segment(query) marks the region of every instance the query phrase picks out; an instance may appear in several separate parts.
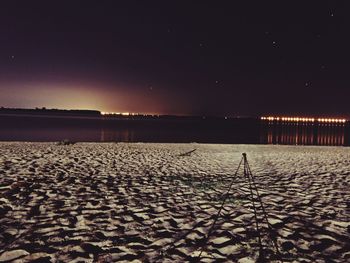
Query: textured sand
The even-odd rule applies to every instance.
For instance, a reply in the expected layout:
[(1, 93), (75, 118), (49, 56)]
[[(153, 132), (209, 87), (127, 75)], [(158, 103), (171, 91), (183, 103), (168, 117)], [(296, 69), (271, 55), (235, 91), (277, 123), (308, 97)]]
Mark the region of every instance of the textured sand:
[[(257, 235), (261, 235), (267, 261), (279, 262), (280, 257), (286, 262), (350, 262), (350, 148), (278, 146), (181, 144), (148, 144), (80, 143), (68, 146), (59, 146), (52, 143), (10, 143), (2, 142), (0, 147), (0, 261), (26, 262), (36, 260), (43, 262), (123, 262), (179, 262), (194, 261), (202, 249), (201, 262), (256, 262), (259, 252)], [(267, 213), (269, 222), (276, 236), (279, 254), (269, 242), (267, 225), (260, 222), (260, 230), (257, 234), (248, 183), (242, 173), (232, 177), (241, 158), (241, 152), (246, 152)], [(219, 208), (223, 195), (231, 181), (234, 180), (233, 188), (208, 240), (204, 240)], [(180, 155), (193, 149), (198, 149), (189, 155)]]

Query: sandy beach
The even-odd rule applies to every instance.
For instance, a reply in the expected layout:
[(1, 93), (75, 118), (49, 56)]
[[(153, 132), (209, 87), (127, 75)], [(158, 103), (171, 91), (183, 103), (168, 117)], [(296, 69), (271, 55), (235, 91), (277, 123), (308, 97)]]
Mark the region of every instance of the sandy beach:
[[(0, 142), (0, 262), (139, 262), (186, 262), (198, 260), (202, 262), (257, 262), (261, 247), (257, 239), (260, 235), (265, 260), (269, 262), (350, 262), (350, 148), (340, 147), (248, 145), (175, 144), (121, 143), (79, 143), (72, 145), (59, 145), (46, 143)], [(257, 215), (261, 220), (257, 232), (249, 184), (242, 171), (234, 175), (243, 153), (247, 153), (249, 163), (267, 215), (268, 223), (263, 224), (263, 215)], [(209, 230), (222, 203), (223, 195), (232, 181), (232, 187), (221, 212), (208, 237)], [(271, 230), (278, 249), (271, 242)], [(184, 154), (195, 149), (192, 153)]]

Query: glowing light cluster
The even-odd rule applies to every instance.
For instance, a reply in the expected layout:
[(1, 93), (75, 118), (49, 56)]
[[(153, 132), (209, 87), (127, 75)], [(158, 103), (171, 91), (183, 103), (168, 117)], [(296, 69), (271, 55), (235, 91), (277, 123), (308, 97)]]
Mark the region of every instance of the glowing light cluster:
[(344, 123), (348, 120), (344, 119), (326, 118), (320, 118), (314, 119), (316, 118), (295, 117), (277, 117), (269, 116), (267, 117), (261, 117), (261, 120), (276, 121), (298, 122), (316, 122), (314, 121), (325, 123)]
[(101, 112), (101, 115), (121, 115), (126, 116), (135, 115), (134, 113), (124, 112)]
[(334, 123), (344, 123), (348, 120), (344, 119), (338, 119), (322, 118), (318, 118), (317, 120), (318, 122), (322, 122), (331, 123), (329, 122)]
[(279, 120), (279, 117), (261, 117), (261, 120), (267, 120), (271, 121), (275, 120)]

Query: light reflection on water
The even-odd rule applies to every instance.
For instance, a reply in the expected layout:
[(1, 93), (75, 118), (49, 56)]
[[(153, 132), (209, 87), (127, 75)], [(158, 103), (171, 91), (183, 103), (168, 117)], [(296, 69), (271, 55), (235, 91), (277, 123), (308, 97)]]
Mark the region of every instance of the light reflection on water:
[(101, 131), (100, 135), (101, 135), (100, 141), (103, 142), (109, 142), (113, 141), (120, 142), (134, 142), (135, 140), (135, 134), (134, 130), (128, 129), (119, 130), (113, 129), (108, 129), (102, 128)]
[(289, 122), (285, 123), (281, 122), (278, 123), (274, 122), (263, 122), (261, 132), (260, 143), (267, 144), (275, 144), (298, 145), (316, 145), (339, 146), (343, 146), (348, 145), (347, 138), (346, 139), (347, 131), (347, 123), (307, 123)]

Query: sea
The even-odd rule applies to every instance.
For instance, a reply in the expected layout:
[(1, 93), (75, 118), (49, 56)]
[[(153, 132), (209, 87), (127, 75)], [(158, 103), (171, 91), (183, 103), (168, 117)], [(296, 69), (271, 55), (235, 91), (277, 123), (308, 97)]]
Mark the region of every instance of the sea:
[(165, 118), (158, 117), (148, 118), (127, 118), (84, 116), (65, 116), (0, 114), (0, 141), (29, 141), (48, 142), (66, 140), (77, 142), (149, 142), (172, 143), (186, 143), (190, 142), (228, 144), (265, 144), (288, 145), (313, 145), (350, 146), (350, 132), (349, 123), (286, 122), (264, 121), (259, 118)]

